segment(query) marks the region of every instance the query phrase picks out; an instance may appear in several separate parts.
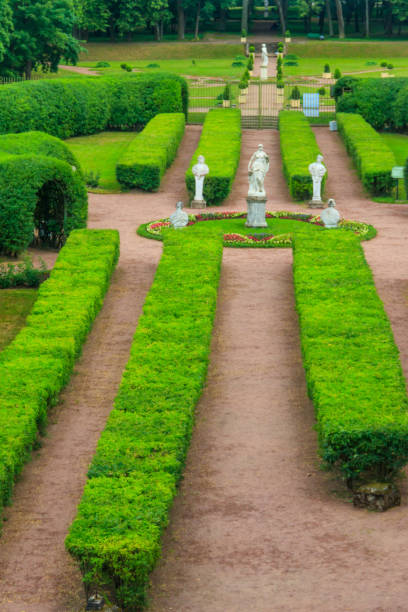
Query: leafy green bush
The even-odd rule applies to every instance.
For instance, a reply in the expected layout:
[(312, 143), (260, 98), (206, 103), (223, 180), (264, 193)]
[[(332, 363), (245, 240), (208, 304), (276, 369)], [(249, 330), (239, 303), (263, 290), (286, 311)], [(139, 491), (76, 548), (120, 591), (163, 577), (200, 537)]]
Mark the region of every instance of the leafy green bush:
[(291, 91), (290, 95), (290, 99), (295, 100), (300, 100), (301, 96), (298, 86), (294, 86)]
[(326, 89), (324, 87), (320, 87), (317, 91), (318, 94), (322, 96), (325, 96), (326, 94)]
[(137, 187), (149, 191), (154, 191), (158, 189), (164, 172), (174, 159), (184, 133), (185, 125), (185, 118), (183, 113), (157, 114), (147, 125), (141, 133), (135, 136), (119, 160), (116, 167), (116, 176), (120, 185), (126, 189)]
[(380, 64), (381, 67), (387, 67), (388, 62), (386, 61), (382, 61)]
[(326, 63), (324, 66), (324, 68), (323, 72), (326, 73), (330, 73), (330, 68), (329, 64)]
[[(315, 161), (317, 156), (320, 152), (314, 134), (306, 117), (300, 113), (289, 111), (281, 111), (279, 115), (279, 124), (280, 142), (283, 167), (283, 172), (289, 187), (290, 195), (296, 200), (302, 200), (311, 199), (313, 192), (312, 180), (308, 168), (310, 164)], [(327, 175), (327, 172), (322, 181), (322, 195), (324, 190), (324, 186)]]
[(391, 70), (395, 67), (394, 66), (392, 63), (388, 63), (390, 64), (387, 64), (387, 67), (390, 71)]
[(219, 204), (227, 197), (230, 192), (240, 159), (241, 137), (241, 124), (240, 111), (236, 109), (214, 109), (209, 111), (206, 117), (198, 146), (193, 157), (189, 168), (186, 173), (186, 185), (189, 193), (192, 198), (195, 192), (195, 179), (192, 172), (192, 166), (197, 163), (198, 156), (203, 154), (206, 163), (209, 167), (209, 172), (204, 182), (204, 197), (208, 204)]
[(296, 54), (287, 54), (285, 57), (286, 60), (292, 60), (296, 61), (300, 59), (299, 58)]
[(111, 230), (74, 230), (60, 253), (49, 278), (40, 286), (37, 299), (26, 321), (26, 325), (0, 355), (0, 401), (1, 405), (0, 418), (0, 504), (5, 504), (9, 501), (14, 480), (29, 457), (37, 436), (38, 429), (44, 427), (48, 406), (55, 404), (60, 391), (69, 379), (74, 363), (94, 319), (102, 304), (119, 252), (119, 233)]
[[(155, 63), (150, 63), (145, 67), (150, 68), (160, 68), (160, 65), (159, 64), (154, 62)], [(195, 62), (193, 59), (192, 61), (193, 65)]]
[(289, 60), (284, 62), (284, 66), (298, 66), (298, 62), (293, 60)]
[(145, 602), (149, 576), (160, 554), (160, 536), (168, 521), (168, 513), (184, 463), (192, 428), (194, 409), (204, 385), (208, 362), (222, 255), (222, 234), (214, 237), (185, 235), (182, 230), (169, 230), (165, 233), (163, 254), (134, 336), (130, 355), (114, 405), (90, 468), (82, 500), (66, 541), (66, 547), (79, 562), (86, 582), (104, 584), (108, 581), (115, 583), (115, 593), (121, 605), (127, 609), (139, 609)]
[(110, 67), (110, 66), (109, 62), (105, 61), (98, 61), (95, 66), (97, 68), (103, 68)]
[(131, 128), (144, 126), (152, 117), (161, 112), (183, 112), (187, 115), (188, 103), (188, 88), (185, 79), (175, 75), (160, 72), (153, 74), (138, 74), (115, 76), (27, 81), (9, 85), (3, 85), (0, 89), (0, 133), (21, 132), (33, 130), (40, 130), (63, 139), (73, 136), (96, 133), (110, 128), (127, 130)]
[(239, 61), (233, 61), (231, 65), (233, 67), (243, 67), (245, 65), (243, 61), (237, 60)]
[(57, 247), (61, 245), (72, 229), (86, 227), (87, 213), (87, 195), (81, 170), (77, 161), (65, 143), (54, 137), (38, 132), (29, 132), (22, 134), (11, 134), (0, 137), (0, 252), (13, 255), (25, 250), (32, 241), (36, 230), (38, 240)]
[(48, 271), (44, 262), (42, 260), (40, 268), (34, 268), (32, 260), (28, 255), (23, 258), (23, 261), (15, 264), (11, 263), (0, 263), (0, 289), (18, 287), (37, 287), (48, 277)]
[(334, 79), (338, 79), (341, 78), (342, 74), (341, 76), (341, 72), (337, 67), (334, 72)]
[(84, 173), (84, 179), (86, 183), (87, 186), (93, 188), (97, 188), (99, 185), (100, 176), (100, 172), (98, 171), (90, 171)]
[(337, 118), (338, 130), (344, 141), (347, 150), (353, 159), (354, 164), (366, 190), (373, 195), (381, 195), (390, 194), (392, 189), (393, 183), (391, 176), (392, 167), (396, 165), (395, 157), (381, 136), (359, 115), (342, 113), (337, 113)]
[(294, 276), (296, 304), (299, 315), (303, 358), (309, 394), (315, 405), (321, 455), (327, 465), (339, 468), (346, 478), (353, 478), (365, 472), (379, 479), (388, 478), (408, 462), (408, 405), (404, 379), (389, 321), (376, 291), (371, 272), (364, 258), (364, 252), (354, 235), (341, 235), (337, 230), (327, 230), (316, 235), (294, 236)]
[(124, 71), (130, 72), (132, 71), (132, 67), (129, 64), (125, 63), (121, 63), (120, 65), (121, 69), (126, 70)]

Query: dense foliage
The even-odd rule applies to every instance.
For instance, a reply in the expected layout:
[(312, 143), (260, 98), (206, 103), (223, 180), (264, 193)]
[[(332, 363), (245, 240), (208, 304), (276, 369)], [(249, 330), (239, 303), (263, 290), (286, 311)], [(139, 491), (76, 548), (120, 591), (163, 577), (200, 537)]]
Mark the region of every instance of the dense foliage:
[(115, 230), (77, 230), (72, 233), (60, 253), (50, 278), (41, 285), (37, 299), (26, 321), (26, 325), (0, 355), (0, 402), (2, 408), (0, 412), (0, 505), (6, 504), (9, 500), (15, 478), (28, 458), (37, 438), (37, 431), (45, 426), (47, 408), (56, 403), (60, 391), (69, 379), (76, 358), (96, 315), (102, 304), (104, 295), (108, 287), (110, 276), (117, 261), (119, 249), (119, 236)]
[(204, 198), (208, 204), (219, 204), (229, 195), (239, 162), (241, 146), (241, 118), (239, 109), (212, 109), (207, 115), (203, 127), (199, 143), (186, 174), (186, 183), (191, 199), (195, 195), (195, 179), (191, 168), (196, 164), (199, 155), (203, 155), (209, 168), (209, 173), (204, 180)]
[(294, 278), (297, 310), (299, 314), (303, 358), (309, 393), (316, 409), (321, 455), (329, 466), (338, 467), (346, 478), (353, 478), (364, 472), (369, 472), (380, 480), (390, 477), (408, 461), (408, 404), (404, 379), (390, 324), (376, 291), (372, 275), (357, 238), (351, 234), (344, 234), (334, 230), (326, 230), (316, 235), (294, 236)]
[(116, 176), (120, 185), (126, 189), (137, 187), (149, 191), (154, 191), (158, 189), (164, 172), (174, 159), (184, 133), (185, 125), (185, 116), (181, 113), (164, 113), (155, 116), (147, 125), (142, 132), (135, 137), (119, 160), (116, 167)]
[(373, 195), (381, 195), (388, 194), (392, 191), (393, 181), (391, 174), (392, 169), (396, 164), (395, 156), (383, 139), (360, 115), (348, 113), (337, 113), (338, 130), (353, 161), (359, 175), (366, 190)]
[(159, 557), (161, 534), (168, 521), (168, 513), (183, 466), (192, 428), (194, 408), (200, 396), (206, 377), (222, 255), (222, 237), (193, 237), (178, 230), (168, 230), (165, 236), (163, 254), (145, 304), (132, 344), (130, 357), (107, 425), (101, 436), (89, 473), (82, 500), (66, 541), (67, 549), (80, 563), (86, 582), (104, 584), (107, 580), (114, 582), (116, 596), (125, 609), (135, 609), (144, 604), (150, 573)]
[(0, 87), (0, 133), (21, 132), (32, 130), (40, 130), (62, 138), (99, 132), (109, 128), (122, 129), (130, 129), (143, 126), (154, 116), (160, 112), (187, 112), (188, 100), (188, 91), (186, 81), (179, 76), (163, 73), (157, 73), (153, 75), (127, 75), (115, 77), (45, 80), (7, 85)]
[[(279, 123), (280, 143), (283, 167), (283, 172), (289, 187), (290, 195), (296, 200), (302, 200), (311, 199), (313, 192), (312, 179), (308, 169), (309, 165), (316, 160), (317, 155), (320, 153), (315, 136), (307, 119), (301, 112), (283, 111), (279, 115)], [(327, 177), (327, 172), (322, 181), (321, 193), (323, 194), (325, 181)]]
[(8, 254), (16, 254), (27, 248), (33, 239), (35, 229), (38, 240), (59, 247), (73, 229), (85, 227), (87, 218), (87, 195), (81, 171), (75, 158), (66, 145), (56, 138), (40, 132), (28, 132), (23, 134), (10, 134), (0, 137), (0, 252)]

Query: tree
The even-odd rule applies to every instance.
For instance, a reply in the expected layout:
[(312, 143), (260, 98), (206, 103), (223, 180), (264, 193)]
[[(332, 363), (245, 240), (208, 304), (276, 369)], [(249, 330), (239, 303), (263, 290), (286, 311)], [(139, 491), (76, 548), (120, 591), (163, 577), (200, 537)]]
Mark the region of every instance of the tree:
[(44, 72), (49, 71), (56, 72), (61, 58), (68, 62), (76, 63), (81, 49), (79, 43), (71, 34), (75, 20), (72, 4), (70, 0), (10, 0), (14, 29), (10, 36), (10, 42), (0, 66), (0, 72), (11, 71), (20, 74), (24, 74), (29, 79), (34, 68), (41, 67)]
[(103, 32), (107, 30), (111, 13), (106, 0), (74, 0), (74, 10), (76, 17), (76, 23), (81, 31), (89, 32), (101, 31)]
[(344, 19), (343, 15), (342, 0), (335, 0), (335, 2), (337, 14), (338, 27), (339, 37), (341, 39), (345, 37)]
[(12, 12), (8, 2), (8, 0), (0, 0), (0, 63), (3, 59), (7, 48), (8, 48), (10, 40), (10, 35), (13, 29)]

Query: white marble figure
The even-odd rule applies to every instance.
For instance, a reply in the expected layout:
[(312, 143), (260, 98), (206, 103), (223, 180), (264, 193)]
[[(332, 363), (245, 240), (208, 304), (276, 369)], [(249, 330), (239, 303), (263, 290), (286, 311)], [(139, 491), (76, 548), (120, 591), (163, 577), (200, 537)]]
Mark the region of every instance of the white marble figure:
[(336, 208), (336, 204), (334, 199), (328, 199), (328, 207), (323, 210), (320, 216), (324, 224), (325, 228), (338, 228), (338, 223), (340, 219), (340, 214)]
[(205, 164), (205, 159), (203, 155), (199, 155), (197, 163), (193, 166), (192, 171), (195, 177), (195, 192), (194, 201), (204, 201), (203, 196), (203, 189), (205, 176), (209, 173), (209, 169), (207, 164)]
[(182, 210), (183, 202), (179, 201), (176, 205), (176, 211), (170, 215), (169, 219), (174, 229), (178, 229), (182, 228), (186, 226), (188, 222), (188, 214)]
[(310, 164), (308, 169), (312, 177), (313, 185), (313, 195), (312, 202), (321, 203), (321, 185), (323, 177), (327, 171), (324, 165), (322, 164), (323, 158), (321, 155), (318, 155), (316, 161)]
[(259, 143), (257, 151), (252, 155), (248, 165), (249, 185), (248, 196), (262, 197), (266, 198), (266, 194), (264, 186), (264, 182), (265, 176), (269, 169), (269, 157), (263, 149), (263, 145)]
[(267, 51), (266, 45), (264, 42), (262, 45), (262, 50), (261, 48), (262, 55), (261, 66), (263, 67), (267, 67), (268, 65), (269, 59)]

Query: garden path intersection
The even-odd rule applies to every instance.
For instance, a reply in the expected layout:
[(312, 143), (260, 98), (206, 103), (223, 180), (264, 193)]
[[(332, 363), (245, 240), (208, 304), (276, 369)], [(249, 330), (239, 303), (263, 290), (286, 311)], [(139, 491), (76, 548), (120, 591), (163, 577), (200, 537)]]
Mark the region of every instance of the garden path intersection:
[[(257, 612), (310, 611), (396, 612), (406, 610), (406, 568), (408, 564), (407, 490), (404, 484), (402, 506), (381, 515), (354, 510), (339, 481), (318, 469), (313, 407), (307, 397), (294, 301), (291, 249), (224, 249), (219, 296), (207, 385), (197, 408), (197, 420), (185, 472), (164, 539), (163, 557), (152, 576), (151, 612), (239, 612), (250, 608)], [(52, 411), (44, 444), (25, 467), (14, 493), (0, 541), (0, 610), (7, 612), (76, 612), (83, 608), (83, 593), (78, 569), (64, 549), (64, 538), (74, 517), (96, 443), (112, 405), (128, 355), (134, 330), (161, 254), (161, 244), (135, 235), (138, 224), (168, 216), (179, 199), (186, 201), (184, 174), (200, 136), (200, 128), (189, 126), (178, 155), (156, 194), (90, 195), (89, 227), (120, 229), (121, 257), (106, 299), (59, 406)], [(408, 287), (406, 206), (371, 203), (364, 195), (338, 135), (323, 127), (314, 130), (328, 170), (326, 193), (335, 199), (342, 216), (375, 225), (379, 236), (362, 244), (400, 349), (403, 371), (408, 377)], [(261, 141), (270, 156), (270, 169), (265, 182), (269, 210), (305, 211), (291, 202), (282, 173), (278, 131), (243, 131), (242, 157), (231, 195), (217, 210), (246, 210), (248, 159)]]

